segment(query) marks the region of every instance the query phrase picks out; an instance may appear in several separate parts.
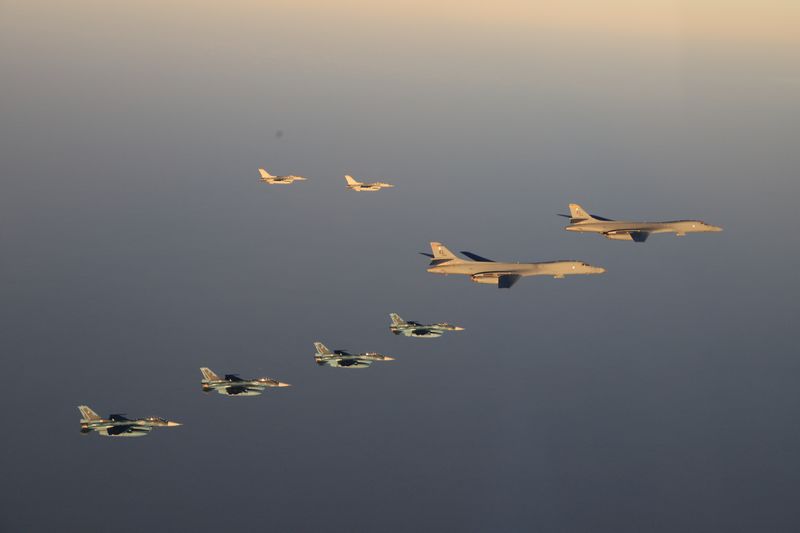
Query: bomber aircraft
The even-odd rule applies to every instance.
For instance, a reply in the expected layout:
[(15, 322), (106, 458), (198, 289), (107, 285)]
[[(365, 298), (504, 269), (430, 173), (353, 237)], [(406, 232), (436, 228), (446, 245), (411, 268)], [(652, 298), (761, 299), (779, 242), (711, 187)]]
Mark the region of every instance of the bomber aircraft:
[(85, 404), (77, 407), (82, 414), (81, 425), (81, 433), (89, 433), (93, 431), (103, 436), (112, 437), (139, 437), (147, 435), (155, 427), (176, 427), (182, 424), (156, 417), (150, 417), (135, 419), (126, 418), (123, 414), (112, 414), (105, 420)]
[(429, 338), (441, 337), (446, 331), (463, 331), (465, 328), (445, 323), (427, 324), (423, 324), (413, 321), (407, 321), (403, 319), (396, 313), (390, 313), (391, 322), (390, 331), (396, 335), (403, 335), (408, 337)]
[(372, 183), (359, 182), (349, 175), (345, 175), (345, 179), (347, 183), (347, 187), (351, 190), (362, 192), (378, 191), (384, 188), (391, 188), (395, 185), (383, 182), (370, 182)]
[(370, 352), (358, 354), (352, 354), (343, 350), (337, 350), (331, 351), (323, 344), (318, 341), (314, 343), (316, 349), (315, 358), (317, 365), (341, 368), (366, 368), (376, 361), (391, 361), (395, 358), (374, 352)]
[(451, 274), (469, 275), (473, 282), (484, 284), (492, 284), (500, 288), (510, 288), (523, 277), (532, 276), (552, 276), (557, 279), (561, 279), (568, 275), (591, 274), (600, 274), (605, 272), (605, 268), (593, 266), (585, 262), (572, 260), (531, 263), (520, 263), (496, 262), (468, 251), (460, 252), (470, 260), (461, 259), (439, 242), (430, 242), (432, 254), (421, 252), (421, 254), (432, 258), (427, 272), (446, 275)]
[(290, 384), (282, 382), (266, 377), (257, 378), (248, 380), (243, 379), (235, 374), (226, 374), (222, 378), (207, 367), (202, 367), (200, 370), (203, 376), (202, 385), (202, 391), (207, 392), (215, 391), (220, 394), (230, 396), (253, 396), (262, 394), (266, 388), (277, 387), (289, 387)]
[(698, 220), (683, 220), (655, 222), (620, 221), (589, 214), (579, 204), (569, 204), (570, 215), (559, 214), (559, 216), (570, 218), (570, 225), (564, 228), (568, 231), (583, 233), (596, 233), (612, 240), (618, 240), (640, 242), (645, 242), (650, 235), (656, 233), (674, 233), (678, 236), (684, 236), (688, 233), (694, 233), (717, 232), (722, 231), (721, 227), (708, 224)]
[(271, 175), (269, 172), (262, 168), (258, 168), (261, 177), (260, 180), (265, 183), (272, 184), (290, 184), (296, 181), (306, 181), (307, 178), (300, 176), (295, 175), (275, 176)]

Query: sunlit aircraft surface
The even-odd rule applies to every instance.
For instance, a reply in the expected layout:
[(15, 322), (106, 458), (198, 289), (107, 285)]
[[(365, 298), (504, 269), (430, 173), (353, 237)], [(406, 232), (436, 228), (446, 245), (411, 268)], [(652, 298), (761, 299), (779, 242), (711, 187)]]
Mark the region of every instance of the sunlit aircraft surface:
[(358, 354), (352, 354), (344, 350), (329, 350), (325, 345), (320, 342), (315, 342), (314, 345), (316, 349), (315, 358), (316, 363), (320, 366), (327, 366), (341, 368), (365, 368), (377, 361), (391, 361), (395, 358), (374, 352), (369, 352)]
[(230, 396), (253, 396), (262, 394), (266, 388), (279, 387), (287, 387), (291, 385), (283, 382), (266, 377), (250, 379), (243, 379), (235, 374), (225, 374), (222, 378), (207, 367), (202, 367), (200, 370), (203, 376), (201, 383), (204, 392), (216, 391), (220, 394)]
[(518, 263), (496, 262), (468, 251), (461, 251), (469, 260), (461, 259), (439, 242), (430, 242), (433, 254), (421, 253), (432, 259), (427, 270), (428, 272), (447, 275), (451, 274), (468, 275), (473, 282), (484, 284), (492, 284), (500, 288), (510, 288), (523, 277), (534, 276), (552, 276), (556, 278), (563, 278), (568, 275), (599, 274), (605, 272), (605, 268), (593, 266), (585, 262), (572, 260), (530, 263)]
[(711, 225), (699, 220), (683, 220), (656, 222), (642, 222), (613, 220), (588, 213), (579, 204), (569, 204), (570, 215), (560, 214), (559, 215), (570, 219), (570, 225), (564, 228), (568, 231), (583, 233), (598, 233), (611, 240), (621, 240), (639, 242), (645, 242), (650, 235), (656, 233), (674, 233), (678, 236), (684, 236), (689, 233), (717, 232), (722, 231), (721, 227)]
[(81, 433), (95, 432), (103, 436), (112, 437), (138, 437), (148, 435), (151, 430), (156, 427), (176, 427), (182, 424), (157, 417), (149, 417), (134, 419), (127, 418), (122, 414), (111, 414), (108, 418), (104, 419), (87, 406), (83, 405), (77, 407), (82, 414), (81, 425)]

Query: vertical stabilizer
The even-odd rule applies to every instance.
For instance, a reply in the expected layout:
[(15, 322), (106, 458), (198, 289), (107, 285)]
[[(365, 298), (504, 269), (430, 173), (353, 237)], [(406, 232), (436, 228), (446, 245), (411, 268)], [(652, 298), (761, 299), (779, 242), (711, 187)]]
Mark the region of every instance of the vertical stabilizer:
[(314, 345), (318, 354), (321, 355), (329, 355), (333, 353), (322, 343), (318, 341), (313, 343), (315, 344)]
[(406, 324), (406, 321), (401, 318), (398, 314), (394, 313), (390, 313), (390, 317), (394, 326), (398, 326)]
[(79, 405), (78, 408), (84, 420), (88, 421), (101, 420), (102, 418), (95, 412), (89, 407), (85, 405)]
[(272, 175), (264, 169), (262, 168), (258, 168), (259, 172), (262, 178), (271, 178), (276, 177)]
[(345, 175), (345, 179), (347, 183), (349, 186), (356, 185), (361, 185), (361, 183), (356, 180), (351, 176), (349, 175)]
[(571, 203), (569, 206), (571, 218), (571, 223), (578, 223), (580, 222), (596, 220), (596, 219), (583, 209), (579, 204)]
[(433, 255), (433, 260), (441, 262), (442, 260), (446, 261), (451, 260), (460, 260), (456, 255), (440, 242), (431, 242), (430, 244)]
[(218, 375), (209, 368), (203, 366), (200, 370), (205, 380), (210, 381), (220, 381), (221, 379), (219, 375)]

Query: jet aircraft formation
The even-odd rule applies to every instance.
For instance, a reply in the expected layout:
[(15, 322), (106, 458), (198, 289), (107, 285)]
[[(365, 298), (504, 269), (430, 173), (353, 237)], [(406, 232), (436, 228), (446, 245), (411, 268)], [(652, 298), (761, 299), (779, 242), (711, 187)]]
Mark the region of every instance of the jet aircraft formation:
[[(427, 271), (434, 274), (468, 276), (474, 283), (494, 285), (499, 288), (510, 288), (522, 278), (532, 276), (550, 276), (559, 279), (574, 275), (602, 274), (606, 269), (578, 260), (567, 260), (536, 262), (497, 262), (468, 251), (460, 252), (466, 259), (459, 257), (440, 242), (434, 241), (430, 243), (431, 253), (420, 252), (431, 259)], [(722, 228), (697, 220), (681, 220), (658, 222), (642, 222), (613, 220), (588, 213), (579, 204), (571, 203), (569, 207), (570, 215), (559, 215), (571, 219), (565, 230), (580, 233), (597, 233), (608, 239), (643, 243), (653, 233), (675, 233), (678, 237), (691, 233), (720, 232)], [(111, 414), (104, 419), (85, 404), (77, 406), (82, 416), (80, 421), (81, 433), (96, 433), (108, 437), (138, 437), (148, 435), (155, 427), (176, 427), (182, 424), (157, 417), (128, 418), (123, 414)], [(291, 385), (268, 377), (244, 379), (233, 373), (220, 376), (207, 367), (200, 367), (202, 392), (213, 392), (230, 397), (258, 396), (269, 388), (285, 388)], [(395, 361), (394, 357), (375, 352), (353, 353), (343, 350), (330, 350), (322, 343), (316, 340), (314, 359), (318, 366), (349, 369), (366, 368), (377, 362)], [(438, 338), (450, 331), (464, 331), (462, 327), (444, 323), (425, 324), (405, 320), (395, 313), (390, 313), (390, 331), (395, 335), (416, 338)], [(347, 189), (358, 192), (375, 191), (394, 186), (383, 182), (360, 182), (346, 174)], [(290, 184), (296, 181), (306, 181), (305, 177), (294, 175), (274, 176), (260, 167), (261, 181), (268, 184)]]
[[(379, 181), (371, 182), (359, 182), (350, 175), (345, 175), (345, 179), (348, 189), (357, 192), (373, 192), (388, 188), (394, 188), (393, 184)], [(260, 177), (260, 181), (271, 185), (280, 184), (291, 184), (296, 181), (305, 181), (308, 179), (301, 176), (295, 175), (275, 176), (271, 174), (263, 168), (259, 168)]]

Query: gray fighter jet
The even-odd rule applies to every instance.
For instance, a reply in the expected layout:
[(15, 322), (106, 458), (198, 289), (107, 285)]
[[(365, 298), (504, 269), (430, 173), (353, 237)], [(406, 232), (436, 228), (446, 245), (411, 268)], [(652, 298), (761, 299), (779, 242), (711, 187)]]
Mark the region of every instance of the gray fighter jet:
[(383, 182), (376, 182), (366, 183), (357, 181), (351, 175), (346, 175), (345, 179), (347, 183), (347, 187), (351, 190), (359, 192), (372, 191), (378, 191), (384, 188), (391, 188), (395, 185)]
[(265, 183), (271, 184), (290, 184), (296, 181), (306, 181), (307, 178), (300, 176), (295, 175), (275, 176), (271, 175), (269, 172), (262, 168), (258, 168), (261, 177), (260, 180)]
[(147, 435), (155, 427), (176, 427), (182, 424), (155, 417), (150, 417), (135, 419), (126, 418), (123, 414), (112, 414), (106, 419), (102, 418), (88, 406), (82, 405), (77, 407), (82, 414), (81, 425), (81, 433), (89, 433), (93, 431), (103, 436), (112, 437), (139, 437)]
[(390, 313), (391, 322), (390, 331), (396, 335), (403, 335), (408, 337), (429, 338), (434, 338), (442, 336), (446, 331), (463, 331), (464, 328), (445, 323), (427, 324), (423, 324), (413, 321), (405, 321), (397, 313)]
[(468, 251), (461, 251), (469, 260), (461, 259), (439, 242), (430, 242), (433, 254), (421, 253), (432, 259), (429, 265), (428, 272), (447, 275), (452, 274), (469, 275), (473, 282), (484, 284), (492, 284), (500, 288), (511, 288), (521, 277), (534, 276), (551, 276), (560, 279), (568, 275), (591, 274), (599, 274), (605, 272), (605, 268), (593, 266), (585, 262), (572, 260), (532, 263), (510, 263), (496, 262)]
[(338, 350), (330, 351), (323, 343), (316, 341), (314, 345), (316, 349), (315, 358), (316, 363), (320, 366), (327, 366), (341, 368), (366, 368), (376, 361), (391, 361), (395, 358), (374, 352), (370, 352), (358, 354), (352, 354), (343, 350)]
[(570, 219), (570, 225), (564, 228), (568, 231), (583, 233), (598, 233), (609, 239), (639, 242), (645, 242), (651, 233), (674, 233), (678, 236), (684, 236), (689, 233), (717, 232), (722, 231), (721, 227), (711, 225), (699, 220), (683, 220), (656, 222), (646, 222), (620, 221), (589, 214), (579, 204), (569, 204), (570, 215), (560, 214), (559, 215)]
[(263, 377), (249, 380), (242, 379), (237, 374), (226, 374), (222, 378), (207, 367), (202, 367), (200, 370), (203, 376), (202, 385), (202, 391), (207, 392), (215, 391), (220, 394), (230, 396), (253, 396), (262, 394), (266, 388), (275, 387), (289, 387), (290, 384), (278, 381), (267, 377)]

